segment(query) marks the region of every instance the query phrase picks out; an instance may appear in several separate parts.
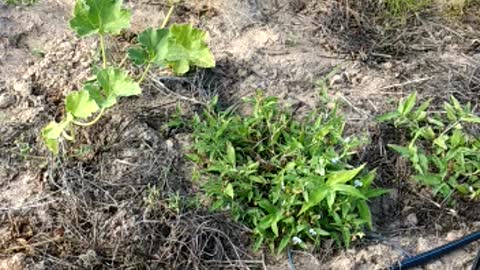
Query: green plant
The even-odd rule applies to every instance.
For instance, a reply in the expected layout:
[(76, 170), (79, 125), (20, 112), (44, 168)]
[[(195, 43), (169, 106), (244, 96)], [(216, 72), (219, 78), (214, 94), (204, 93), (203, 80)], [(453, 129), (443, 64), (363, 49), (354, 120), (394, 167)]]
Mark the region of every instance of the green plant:
[(5, 4), (14, 5), (18, 5), (27, 6), (35, 4), (38, 0), (2, 0), (0, 2), (4, 2)]
[(410, 14), (414, 12), (417, 12), (421, 10), (426, 7), (430, 6), (432, 4), (432, 0), (383, 0), (384, 3), (388, 12), (391, 16), (396, 17), (404, 18)]
[(480, 118), (474, 114), (470, 104), (463, 106), (452, 96), (449, 102), (443, 103), (443, 111), (429, 112), (430, 100), (425, 101), (415, 109), (417, 93), (413, 93), (405, 99), (401, 100), (397, 110), (381, 116), (378, 120), (382, 122), (392, 122), (396, 128), (404, 128), (408, 131), (410, 138), (410, 143), (404, 146), (394, 145), (388, 146), (404, 157), (408, 158), (416, 173), (413, 178), (420, 183), (433, 189), (433, 194), (439, 194), (447, 199), (455, 191), (474, 200), (480, 198), (480, 139), (477, 133), (480, 126)]
[[(73, 17), (70, 21), (70, 27), (81, 37), (96, 35), (99, 39), (102, 62), (101, 67), (96, 67), (94, 79), (85, 82), (81, 90), (70, 93), (65, 99), (65, 118), (59, 122), (50, 122), (41, 132), (43, 140), (50, 151), (56, 154), (59, 152), (59, 140), (63, 138), (70, 141), (74, 141), (74, 125), (83, 126), (91, 126), (99, 120), (105, 111), (117, 103), (118, 98), (139, 95), (142, 91), (140, 86), (146, 77), (151, 67), (156, 66), (163, 68), (171, 68), (175, 74), (182, 75), (189, 71), (191, 65), (207, 68), (215, 67), (215, 61), (213, 56), (206, 44), (206, 33), (187, 24), (179, 25), (172, 25), (169, 29), (165, 27), (173, 11), (175, 1), (168, 1), (171, 5), (169, 12), (160, 29), (150, 28), (139, 34), (138, 39), (139, 45), (128, 50), (128, 55), (135, 64), (146, 67), (138, 81), (130, 77), (127, 71), (115, 66), (109, 66), (106, 50), (105, 39), (110, 35), (117, 35), (124, 29), (129, 28), (132, 11), (122, 8), (122, 0), (77, 0), (73, 12)], [(81, 119), (86, 120), (97, 114), (89, 123), (77, 121)]]
[(193, 122), (193, 139), (192, 152), (187, 156), (197, 164), (195, 174), (200, 180), (207, 199), (213, 210), (228, 210), (234, 218), (253, 228), (255, 240), (255, 250), (266, 242), (272, 250), (282, 251), (289, 245), (297, 245), (305, 249), (308, 242), (318, 245), (321, 239), (334, 238), (338, 244), (349, 246), (351, 240), (362, 236), (363, 230), (371, 226), (370, 212), (367, 203), (368, 199), (384, 194), (386, 190), (372, 189), (371, 185), (376, 171), (367, 172), (363, 165), (356, 168), (348, 164), (349, 159), (361, 142), (358, 138), (350, 137), (343, 138), (344, 121), (337, 113), (337, 109), (323, 112), (313, 112), (303, 119), (296, 119), (291, 111), (279, 107), (275, 97), (265, 97), (259, 91), (255, 97), (247, 100), (245, 104), (252, 107), (252, 113), (245, 115), (237, 114), (233, 107), (221, 113), (215, 110), (215, 99), (201, 116), (195, 115)]

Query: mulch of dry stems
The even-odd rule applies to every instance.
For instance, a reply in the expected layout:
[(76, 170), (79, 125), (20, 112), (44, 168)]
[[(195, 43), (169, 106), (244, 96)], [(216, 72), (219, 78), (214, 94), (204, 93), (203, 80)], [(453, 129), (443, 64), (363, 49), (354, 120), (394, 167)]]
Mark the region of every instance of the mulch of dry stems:
[[(1, 255), (7, 255), (22, 252), (28, 254), (35, 264), (41, 263), (48, 269), (223, 269), (228, 266), (247, 269), (249, 264), (257, 264), (246, 251), (249, 244), (249, 230), (232, 222), (222, 214), (213, 214), (203, 209), (191, 209), (181, 206), (178, 213), (168, 207), (168, 195), (178, 193), (183, 203), (194, 189), (185, 175), (182, 155), (177, 143), (162, 141), (150, 145), (144, 141), (142, 133), (145, 126), (144, 119), (133, 119), (122, 121), (119, 127), (98, 127), (95, 136), (105, 136), (106, 130), (129, 129), (133, 132), (118, 132), (116, 136), (106, 137), (111, 140), (107, 148), (99, 148), (85, 160), (53, 160), (44, 175), (45, 198), (31, 208), (2, 212), (2, 219), (9, 229), (9, 237), (0, 242)], [(154, 205), (147, 206), (145, 199), (150, 187), (156, 187), (161, 191)]]

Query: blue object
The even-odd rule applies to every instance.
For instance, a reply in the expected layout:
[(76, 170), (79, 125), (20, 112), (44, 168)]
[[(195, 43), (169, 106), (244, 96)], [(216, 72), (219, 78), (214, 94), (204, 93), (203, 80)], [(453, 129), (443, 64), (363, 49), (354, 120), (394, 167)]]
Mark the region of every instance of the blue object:
[[(407, 269), (420, 266), (425, 264), (431, 261), (439, 258), (455, 250), (465, 246), (475, 241), (480, 240), (480, 231), (473, 233), (447, 244), (426, 252), (420, 254), (406, 259), (387, 269), (396, 270)], [(479, 270), (478, 262), (476, 262), (472, 269), (475, 270)]]

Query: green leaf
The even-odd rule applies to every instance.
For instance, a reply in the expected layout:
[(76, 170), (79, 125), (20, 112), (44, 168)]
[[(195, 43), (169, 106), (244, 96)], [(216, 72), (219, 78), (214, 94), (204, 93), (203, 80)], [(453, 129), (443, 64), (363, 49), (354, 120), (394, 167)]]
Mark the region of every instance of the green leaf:
[(336, 193), (332, 192), (330, 192), (327, 196), (327, 204), (330, 210), (331, 208), (332, 210), (333, 205), (335, 201), (336, 195)]
[(396, 118), (400, 116), (399, 112), (395, 111), (394, 112), (390, 112), (382, 115), (377, 118), (377, 121), (382, 122), (386, 122)]
[(264, 237), (257, 237), (255, 240), (255, 242), (253, 246), (253, 251), (257, 251), (262, 245), (264, 241)]
[(337, 184), (333, 186), (332, 185), (332, 189), (335, 191), (338, 191), (345, 194), (362, 199), (366, 200), (367, 198), (366, 196), (361, 193), (358, 189), (352, 186), (343, 184)]
[(94, 99), (91, 98), (89, 92), (86, 90), (80, 90), (82, 91), (71, 92), (66, 98), (66, 104), (65, 102), (66, 111), (70, 113), (77, 118), (89, 118), (91, 115), (99, 110), (98, 106)]
[(435, 137), (435, 133), (431, 127), (429, 125), (428, 127), (424, 127), (418, 130), (417, 133), (422, 137), (428, 140), (433, 140)]
[(312, 207), (319, 204), (327, 195), (329, 191), (328, 187), (324, 185), (321, 185), (320, 187), (315, 190), (310, 194), (309, 195), (309, 201), (303, 205), (298, 215), (302, 214)]
[(236, 157), (235, 150), (231, 142), (228, 142), (227, 145), (227, 157), (228, 161), (231, 165), (236, 166)]
[(451, 104), (453, 104), (453, 106), (456, 111), (460, 113), (464, 111), (463, 110), (459, 102), (454, 96), (450, 96)]
[(225, 187), (224, 193), (232, 199), (234, 198), (234, 192), (233, 187), (231, 183), (229, 183), (226, 188)]
[(73, 15), (74, 16), (70, 21), (70, 26), (79, 36), (88, 36), (97, 33), (102, 35), (106, 33), (113, 34), (119, 34), (123, 28), (128, 28), (130, 24), (131, 12), (128, 10), (122, 8), (122, 0), (77, 0), (74, 8)]
[(117, 101), (116, 102), (117, 97), (121, 97), (128, 96), (138, 95), (142, 93), (140, 86), (129, 77), (126, 72), (120, 69), (108, 68), (107, 69), (99, 70), (97, 73), (97, 80), (101, 87), (101, 88), (95, 85), (89, 85), (85, 86), (86, 90), (89, 92), (91, 97), (96, 101), (100, 108), (108, 108), (114, 105)]
[(332, 185), (345, 183), (352, 180), (365, 166), (365, 164), (364, 164), (359, 167), (355, 169), (351, 170), (338, 171), (333, 173), (328, 176), (328, 179), (326, 183), (328, 185)]
[(57, 154), (58, 154), (59, 149), (58, 148), (58, 140), (64, 131), (70, 124), (73, 120), (73, 116), (69, 113), (68, 114), (67, 112), (65, 120), (64, 118), (60, 123), (58, 123), (54, 121), (51, 122), (41, 130), (41, 135), (43, 140), (47, 147), (52, 153)]
[(360, 218), (365, 221), (368, 225), (368, 229), (371, 229), (372, 227), (372, 219), (370, 210), (368, 205), (366, 201), (359, 201), (357, 205), (357, 207), (359, 211)]
[(408, 148), (397, 145), (392, 144), (388, 144), (388, 147), (399, 153), (400, 155), (404, 157), (408, 157), (410, 156), (410, 152)]
[(445, 150), (448, 150), (448, 146), (446, 144), (447, 139), (448, 141), (448, 137), (447, 135), (443, 135), (439, 137), (434, 140), (433, 143), (438, 146)]
[(455, 110), (453, 106), (445, 102), (444, 105), (444, 110), (446, 111), (448, 120), (453, 122), (456, 121), (457, 121), (457, 115)]
[(263, 200), (259, 202), (259, 206), (263, 209), (267, 211), (269, 214), (273, 214), (277, 213), (277, 210), (273, 204), (272, 204), (267, 200)]
[(183, 24), (181, 25), (174, 25), (170, 27), (170, 33), (171, 35), (167, 57), (166, 56), (168, 63), (176, 74), (182, 75), (189, 71), (191, 65), (193, 65), (204, 68), (210, 68), (215, 66), (215, 62), (214, 57), (207, 45), (205, 41), (207, 34), (199, 29), (194, 28), (189, 24)]
[(400, 103), (399, 110), (400, 114), (405, 116), (406, 115), (412, 110), (415, 105), (417, 94), (416, 92), (411, 93), (406, 99), (401, 101)]
[(279, 231), (277, 221), (278, 223), (278, 217), (276, 220), (275, 218), (271, 224), (271, 228), (273, 232), (276, 235), (274, 236), (279, 236)]
[(344, 244), (345, 242), (345, 247), (348, 249), (350, 247), (351, 237), (351, 233), (349, 228), (347, 227), (342, 227), (342, 233)]
[(368, 199), (378, 197), (390, 192), (390, 190), (386, 189), (373, 189), (366, 191), (364, 194)]
[(441, 177), (434, 175), (415, 175), (414, 178), (415, 179), (419, 182), (425, 185), (434, 186), (438, 186), (440, 185), (442, 181)]
[(465, 116), (461, 118), (461, 121), (472, 123), (480, 124), (480, 117), (474, 116), (475, 115), (471, 115), (469, 116)]
[(441, 128), (445, 127), (444, 123), (439, 120), (429, 117), (428, 119), (427, 117), (427, 121), (432, 124), (439, 127), (443, 127)]
[(278, 247), (277, 253), (279, 254), (280, 253), (287, 247), (290, 241), (291, 236), (289, 235), (287, 235), (283, 237)]
[(141, 47), (130, 48), (128, 51), (128, 55), (133, 62), (138, 65), (142, 65), (148, 63), (154, 63), (159, 66), (164, 66), (166, 63), (166, 57), (168, 52), (169, 46), (169, 41), (170, 33), (168, 29), (155, 29), (149, 28), (138, 36), (138, 41)]
[(427, 115), (428, 114), (424, 111), (430, 106), (430, 104), (432, 100), (433, 99), (429, 99), (421, 104), (415, 112), (415, 119), (416, 121), (420, 121), (424, 120)]

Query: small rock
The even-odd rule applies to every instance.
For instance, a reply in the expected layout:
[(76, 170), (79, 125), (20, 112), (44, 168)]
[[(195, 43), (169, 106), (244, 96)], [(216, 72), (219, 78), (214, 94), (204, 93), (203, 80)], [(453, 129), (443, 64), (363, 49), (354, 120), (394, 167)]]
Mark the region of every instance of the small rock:
[(419, 237), (417, 241), (417, 249), (416, 247), (417, 253), (419, 253), (424, 252), (431, 249), (432, 247), (430, 241), (422, 237)]
[(0, 109), (4, 109), (9, 107), (14, 104), (16, 100), (14, 96), (10, 95), (7, 93), (0, 93)]
[(417, 218), (415, 213), (412, 213), (408, 215), (405, 220), (405, 225), (409, 226), (413, 226), (412, 227), (417, 225), (418, 223), (418, 218)]
[(430, 263), (425, 266), (425, 269), (428, 270), (432, 270), (445, 269), (445, 264), (443, 262), (439, 261), (434, 261)]
[(29, 95), (29, 88), (27, 83), (22, 81), (17, 81), (13, 83), (13, 89), (17, 92), (25, 96)]
[(463, 237), (463, 234), (461, 232), (457, 231), (452, 231), (448, 233), (445, 240), (449, 242), (454, 241)]
[(168, 139), (170, 140), (166, 140), (165, 143), (167, 147), (168, 150), (171, 151), (174, 149), (174, 142), (173, 144), (172, 140)]

